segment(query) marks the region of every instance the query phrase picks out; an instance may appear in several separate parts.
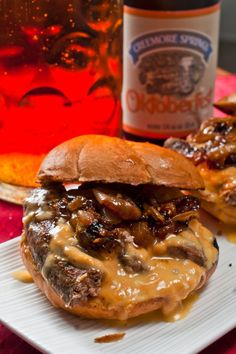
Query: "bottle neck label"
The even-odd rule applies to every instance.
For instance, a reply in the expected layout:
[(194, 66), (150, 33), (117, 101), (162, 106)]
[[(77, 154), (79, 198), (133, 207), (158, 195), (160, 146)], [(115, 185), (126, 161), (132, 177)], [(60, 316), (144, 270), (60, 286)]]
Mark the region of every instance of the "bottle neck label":
[(137, 9), (125, 6), (124, 21), (124, 70), (122, 99), (123, 111), (123, 129), (128, 133), (149, 138), (165, 138), (169, 136), (184, 136), (198, 127), (204, 118), (211, 115), (217, 59), (219, 20), (219, 4), (208, 8), (190, 11), (164, 12)]

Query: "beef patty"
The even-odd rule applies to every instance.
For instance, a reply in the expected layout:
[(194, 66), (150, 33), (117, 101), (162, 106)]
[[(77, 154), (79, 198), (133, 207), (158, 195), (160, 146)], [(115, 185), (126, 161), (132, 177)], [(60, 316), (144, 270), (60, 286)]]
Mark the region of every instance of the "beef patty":
[[(107, 254), (116, 254), (123, 269), (126, 273), (139, 273), (148, 271), (148, 267), (138, 254), (129, 254), (128, 245), (136, 249), (142, 248), (146, 249), (165, 240), (170, 235), (177, 235), (187, 229), (190, 221), (198, 216), (199, 202), (197, 198), (185, 195), (175, 188), (148, 186), (142, 186), (134, 187), (129, 185), (115, 184), (90, 183), (66, 190), (62, 184), (53, 184), (34, 190), (32, 194), (25, 202), (24, 206), (25, 214), (24, 218), (25, 230), (24, 236), (35, 264), (45, 279), (62, 298), (67, 305), (85, 302), (98, 295), (105, 275), (101, 267), (96, 267), (96, 262), (102, 264), (103, 257)], [(196, 247), (188, 240), (187, 244), (171, 245), (164, 256), (189, 259), (201, 266), (205, 266), (206, 258), (203, 247)], [(94, 263), (74, 261), (74, 249), (80, 252), (80, 258), (93, 257)]]

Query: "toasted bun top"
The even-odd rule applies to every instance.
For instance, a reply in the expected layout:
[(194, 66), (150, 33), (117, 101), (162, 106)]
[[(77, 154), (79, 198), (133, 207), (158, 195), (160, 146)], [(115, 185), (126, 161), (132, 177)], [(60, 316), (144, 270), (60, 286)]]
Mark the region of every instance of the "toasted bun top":
[(171, 150), (148, 143), (139, 143), (122, 140), (122, 139), (96, 135), (85, 135), (67, 141), (56, 147), (47, 155), (42, 164), (38, 176), (38, 180), (43, 184), (53, 182), (90, 182), (121, 183), (135, 185), (146, 184), (163, 185), (173, 187), (188, 189), (198, 189), (204, 187), (203, 182), (201, 177), (197, 170), (191, 162), (181, 155)]

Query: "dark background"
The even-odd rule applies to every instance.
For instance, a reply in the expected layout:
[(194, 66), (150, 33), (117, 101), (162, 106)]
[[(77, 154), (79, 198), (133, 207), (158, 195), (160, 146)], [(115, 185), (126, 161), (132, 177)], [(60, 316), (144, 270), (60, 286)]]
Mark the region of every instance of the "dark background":
[(223, 0), (222, 5), (221, 21), (220, 38), (219, 55), (219, 59), (218, 66), (222, 68), (231, 72), (236, 73), (236, 0)]

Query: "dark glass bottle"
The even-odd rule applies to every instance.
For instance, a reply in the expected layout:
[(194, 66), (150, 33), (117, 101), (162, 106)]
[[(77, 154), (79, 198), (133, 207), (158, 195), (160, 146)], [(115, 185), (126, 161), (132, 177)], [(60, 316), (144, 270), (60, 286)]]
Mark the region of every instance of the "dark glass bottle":
[(124, 0), (124, 49), (123, 53), (124, 67), (122, 102), (123, 108), (123, 122), (122, 127), (124, 137), (131, 140), (140, 141), (149, 141), (161, 145), (168, 136), (185, 137), (191, 132), (197, 129), (202, 121), (211, 115), (215, 76), (217, 61), (220, 1), (216, 0), (131, 0)]
[(219, 3), (219, 0), (153, 0), (149, 1), (145, 0), (124, 0), (125, 5), (146, 10), (172, 11), (181, 11), (199, 9), (209, 7)]

